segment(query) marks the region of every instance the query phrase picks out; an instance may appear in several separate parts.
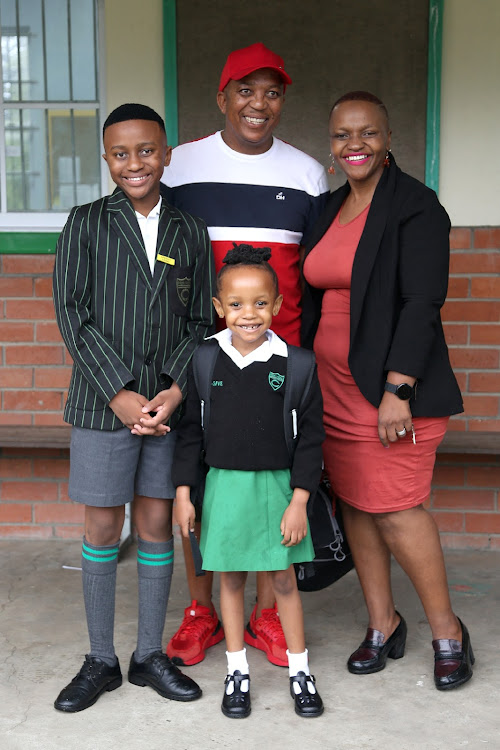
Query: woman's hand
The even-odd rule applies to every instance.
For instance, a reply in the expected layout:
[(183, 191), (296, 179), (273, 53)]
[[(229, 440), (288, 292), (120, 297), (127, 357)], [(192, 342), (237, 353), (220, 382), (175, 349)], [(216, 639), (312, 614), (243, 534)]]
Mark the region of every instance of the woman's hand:
[(307, 534), (308, 527), (306, 507), (310, 492), (299, 488), (295, 488), (289, 505), (285, 511), (282, 518), (280, 528), (283, 539), (281, 544), (287, 547), (291, 547), (300, 543)]
[[(408, 400), (400, 400), (397, 395), (385, 392), (379, 407), (378, 414), (378, 432), (380, 440), (385, 447), (389, 447), (389, 442), (395, 442), (399, 439), (405, 437), (412, 429), (412, 416)], [(402, 432), (404, 428), (406, 430), (406, 434), (398, 436), (397, 432)]]
[(185, 538), (189, 538), (189, 532), (194, 531), (195, 525), (195, 508), (190, 499), (190, 486), (179, 486), (177, 489), (176, 496), (175, 515), (183, 537)]

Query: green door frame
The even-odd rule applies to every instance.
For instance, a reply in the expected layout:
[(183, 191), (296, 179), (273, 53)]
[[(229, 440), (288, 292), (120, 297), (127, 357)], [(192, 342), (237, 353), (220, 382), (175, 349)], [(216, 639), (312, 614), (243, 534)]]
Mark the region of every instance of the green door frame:
[(165, 121), (168, 140), (169, 144), (174, 147), (178, 145), (178, 91), (177, 68), (177, 43), (176, 20), (176, 0), (163, 0), (163, 31), (164, 73), (165, 107)]
[(444, 0), (429, 0), (429, 7), (428, 66), (427, 83), (426, 149), (425, 183), (437, 193), (439, 189), (440, 143), (440, 115), (441, 93), (442, 49)]
[[(427, 93), (425, 183), (437, 192), (439, 187), (439, 157), (442, 45), (444, 0), (429, 0), (428, 74)], [(175, 147), (178, 143), (178, 101), (176, 0), (162, 0), (163, 10), (163, 27), (165, 110), (165, 120), (169, 144)], [(54, 254), (59, 232), (10, 232), (0, 232), (0, 254)]]

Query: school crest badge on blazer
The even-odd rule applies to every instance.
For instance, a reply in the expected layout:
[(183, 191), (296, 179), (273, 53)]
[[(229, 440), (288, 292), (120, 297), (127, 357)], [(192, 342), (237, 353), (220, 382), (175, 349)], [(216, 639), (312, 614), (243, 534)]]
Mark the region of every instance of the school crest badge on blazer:
[(282, 386), (285, 380), (285, 376), (279, 373), (269, 372), (268, 381), (273, 390), (276, 391)]
[(188, 303), (191, 286), (191, 278), (186, 277), (176, 279), (176, 287), (178, 296), (180, 300), (184, 307), (186, 307)]

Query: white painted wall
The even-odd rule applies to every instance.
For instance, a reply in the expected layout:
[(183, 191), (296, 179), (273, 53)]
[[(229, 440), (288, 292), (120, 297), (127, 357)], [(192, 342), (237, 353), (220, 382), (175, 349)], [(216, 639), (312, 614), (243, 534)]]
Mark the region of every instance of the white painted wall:
[(162, 0), (104, 0), (105, 44), (105, 56), (106, 104), (108, 112), (125, 102), (137, 102), (150, 106), (163, 115), (164, 109)]
[[(155, 109), (163, 118), (165, 109), (163, 74), (163, 20), (161, 0), (104, 0), (105, 102), (106, 115), (119, 105), (128, 102), (135, 102), (147, 105)], [(110, 191), (114, 187), (110, 180)]]
[(494, 0), (444, 0), (440, 151), (440, 200), (446, 208), (454, 226), (483, 226), (500, 225), (500, 151), (497, 144), (500, 127), (500, 1)]

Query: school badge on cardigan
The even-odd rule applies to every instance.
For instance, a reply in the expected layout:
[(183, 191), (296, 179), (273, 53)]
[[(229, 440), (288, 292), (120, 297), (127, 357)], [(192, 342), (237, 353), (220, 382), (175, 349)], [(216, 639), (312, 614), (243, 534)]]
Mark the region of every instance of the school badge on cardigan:
[(279, 373), (269, 372), (268, 381), (274, 391), (277, 391), (283, 384), (285, 380), (285, 376)]
[(186, 277), (177, 279), (176, 280), (176, 288), (179, 299), (185, 308), (188, 304), (191, 285), (191, 278)]

